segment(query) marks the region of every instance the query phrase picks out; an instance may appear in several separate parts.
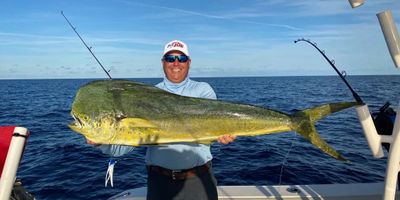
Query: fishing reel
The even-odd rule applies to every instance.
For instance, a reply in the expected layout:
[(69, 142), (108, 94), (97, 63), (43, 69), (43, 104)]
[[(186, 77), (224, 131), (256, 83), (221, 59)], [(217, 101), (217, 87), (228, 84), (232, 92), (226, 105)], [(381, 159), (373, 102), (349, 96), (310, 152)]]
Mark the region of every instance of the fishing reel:
[[(379, 110), (378, 112), (373, 112), (371, 116), (372, 116), (373, 121), (378, 134), (381, 135), (392, 135), (395, 120), (396, 116), (396, 113), (392, 107), (389, 106), (392, 105), (388, 102), (386, 102)], [(389, 152), (390, 144), (387, 143), (383, 143), (384, 148)]]

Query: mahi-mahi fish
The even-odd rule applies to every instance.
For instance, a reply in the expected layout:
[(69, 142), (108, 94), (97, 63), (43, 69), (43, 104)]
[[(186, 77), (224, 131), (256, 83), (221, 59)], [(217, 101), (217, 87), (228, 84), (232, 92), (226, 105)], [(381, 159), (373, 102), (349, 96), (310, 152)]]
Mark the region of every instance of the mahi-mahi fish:
[(73, 102), (71, 114), (75, 120), (68, 126), (74, 131), (82, 134), (89, 140), (98, 144), (112, 144), (138, 146), (143, 145), (156, 145), (183, 142), (210, 143), (222, 135), (227, 134), (238, 136), (252, 136), (283, 132), (295, 131), (301, 135), (324, 152), (337, 159), (346, 161), (346, 159), (324, 141), (317, 132), (314, 123), (323, 117), (335, 112), (357, 105), (357, 102), (344, 102), (327, 104), (299, 111), (291, 115), (257, 106), (224, 101), (181, 96), (167, 92), (153, 86), (126, 80), (101, 80), (90, 82), (79, 89)]

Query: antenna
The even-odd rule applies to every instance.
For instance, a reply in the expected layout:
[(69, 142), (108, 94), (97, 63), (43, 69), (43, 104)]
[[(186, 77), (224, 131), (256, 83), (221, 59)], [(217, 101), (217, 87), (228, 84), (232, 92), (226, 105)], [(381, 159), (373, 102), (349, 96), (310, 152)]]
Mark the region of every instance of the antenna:
[(86, 47), (95, 59), (97, 62), (101, 67), (105, 73), (106, 73), (110, 80), (111, 79), (112, 81), (112, 78), (109, 73), (110, 70), (107, 71), (100, 62), (91, 50), (91, 47), (88, 46), (76, 30), (76, 29), (70, 22), (64, 14), (62, 10), (61, 13), (70, 26), (73, 30), (78, 36), (82, 42)]

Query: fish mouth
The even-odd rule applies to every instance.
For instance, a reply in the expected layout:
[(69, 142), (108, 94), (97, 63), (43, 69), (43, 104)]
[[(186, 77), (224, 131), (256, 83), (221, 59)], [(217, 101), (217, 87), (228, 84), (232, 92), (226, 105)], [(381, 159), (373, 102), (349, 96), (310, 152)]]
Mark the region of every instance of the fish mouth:
[(85, 124), (81, 121), (83, 120), (80, 120), (78, 116), (77, 116), (72, 112), (71, 111), (71, 116), (73, 117), (75, 121), (70, 124), (72, 126), (73, 126), (77, 127), (81, 129), (84, 125)]

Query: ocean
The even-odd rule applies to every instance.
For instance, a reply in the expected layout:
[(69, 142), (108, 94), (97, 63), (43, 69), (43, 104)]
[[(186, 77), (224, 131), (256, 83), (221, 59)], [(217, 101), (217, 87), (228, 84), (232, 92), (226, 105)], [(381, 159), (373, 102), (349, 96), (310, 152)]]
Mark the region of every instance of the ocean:
[[(114, 187), (104, 187), (104, 179), (107, 168), (108, 157), (92, 146), (87, 144), (82, 136), (70, 130), (67, 126), (73, 120), (69, 113), (78, 88), (92, 80), (88, 79), (55, 79), (53, 80), (0, 80), (0, 125), (14, 125), (26, 127), (31, 133), (17, 175), (22, 181), (26, 189), (39, 199), (106, 199), (125, 190), (145, 186), (147, 178), (144, 159), (145, 147), (138, 147), (131, 153), (118, 159), (114, 171)], [(357, 183), (384, 181), (386, 158), (378, 159), (373, 158), (364, 137), (354, 107), (329, 116), (317, 122), (317, 130), (325, 140), (351, 162), (347, 163), (336, 160), (323, 153), (300, 136), (291, 132), (252, 137), (239, 137), (233, 143), (226, 145), (212, 143), (213, 167), (219, 185), (251, 185)], [(325, 103), (354, 100), (351, 94), (338, 76), (301, 76), (297, 77), (244, 77), (222, 78), (192, 78), (196, 80), (208, 82), (215, 90), (220, 100), (256, 105), (288, 113)], [(368, 106), (371, 112), (377, 111), (387, 100), (395, 106), (399, 106), (400, 76), (350, 76), (346, 78)], [(161, 79), (132, 79), (133, 80), (153, 85), (161, 81)]]

